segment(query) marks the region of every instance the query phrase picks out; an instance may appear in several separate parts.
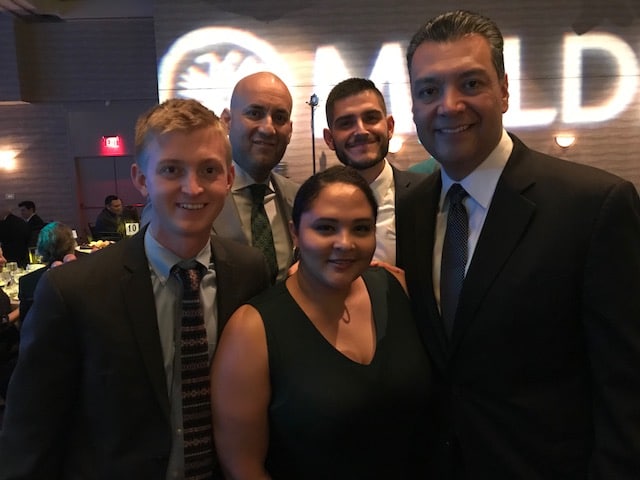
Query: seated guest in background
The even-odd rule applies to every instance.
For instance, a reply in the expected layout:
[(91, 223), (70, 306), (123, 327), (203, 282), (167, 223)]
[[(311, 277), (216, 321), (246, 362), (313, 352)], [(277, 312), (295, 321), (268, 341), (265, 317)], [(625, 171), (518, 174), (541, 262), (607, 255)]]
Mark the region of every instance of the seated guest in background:
[(26, 200), (19, 203), (20, 213), (21, 217), (26, 221), (30, 229), (30, 234), (29, 247), (36, 247), (39, 232), (44, 227), (45, 223), (40, 216), (36, 214), (36, 207), (34, 201)]
[(424, 176), (399, 170), (385, 160), (394, 129), (394, 118), (388, 115), (383, 95), (371, 80), (360, 78), (349, 78), (337, 84), (328, 95), (326, 103), (326, 114), (328, 125), (324, 130), (324, 139), (327, 144), (336, 154), (341, 163), (355, 168), (369, 184), (379, 205), (376, 228), (377, 247), (373, 259), (393, 265), (396, 263), (396, 210), (403, 209), (408, 193), (417, 186)]
[[(0, 397), (4, 399), (6, 395), (6, 389), (17, 359), (19, 342), (19, 334), (16, 323), (19, 317), (19, 311), (12, 308), (9, 296), (0, 288)], [(0, 273), (7, 261), (3, 254), (2, 248), (0, 246)]]
[(7, 208), (0, 207), (0, 240), (4, 253), (4, 258), (9, 262), (17, 262), (20, 267), (24, 268), (29, 261), (28, 248), (30, 237), (30, 228), (26, 222), (14, 214)]
[(39, 280), (33, 305), (21, 328), (20, 356), (10, 384), (0, 441), (0, 478), (103, 479), (158, 479), (173, 478), (210, 478), (215, 468), (209, 390), (209, 365), (220, 331), (235, 309), (269, 285), (266, 262), (258, 250), (211, 235), (211, 223), (219, 213), (233, 181), (230, 147), (225, 128), (213, 113), (194, 100), (171, 99), (142, 115), (136, 125), (135, 162), (130, 169), (134, 186), (154, 203), (148, 227), (134, 236), (78, 260), (47, 271)]
[(96, 239), (107, 240), (119, 240), (124, 237), (125, 229), (123, 214), (123, 204), (121, 199), (115, 195), (108, 195), (104, 201), (104, 207), (96, 219), (95, 225)]
[(40, 232), (37, 244), (37, 254), (41, 256), (47, 267), (35, 270), (20, 277), (19, 282), (20, 319), (24, 320), (33, 302), (33, 298), (37, 283), (47, 268), (53, 267), (57, 266), (76, 259), (75, 252), (76, 242), (73, 236), (72, 230), (65, 224), (58, 222), (53, 222), (46, 225)]
[(429, 428), (424, 424), (429, 397), (430, 364), (421, 343), (402, 283), (387, 270), (369, 265), (376, 246), (375, 227), (378, 205), (366, 181), (351, 167), (335, 166), (311, 177), (299, 189), (292, 211), (292, 235), (300, 254), (297, 272), (240, 308), (230, 320), (223, 335), (212, 368), (214, 430), (220, 461), (227, 478), (242, 479), (401, 479), (424, 478), (422, 466), (427, 455), (425, 440)]

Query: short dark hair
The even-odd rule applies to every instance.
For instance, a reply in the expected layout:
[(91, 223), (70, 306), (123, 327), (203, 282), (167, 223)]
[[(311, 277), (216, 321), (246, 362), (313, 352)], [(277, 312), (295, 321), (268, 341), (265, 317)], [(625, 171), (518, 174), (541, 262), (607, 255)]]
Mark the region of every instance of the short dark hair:
[(359, 174), (357, 170), (349, 166), (336, 165), (313, 175), (306, 180), (300, 187), (296, 195), (292, 211), (292, 222), (297, 231), (299, 228), (301, 215), (310, 210), (312, 203), (326, 186), (336, 183), (342, 183), (355, 186), (363, 192), (372, 209), (374, 222), (377, 218), (378, 205), (374, 195), (367, 181)]
[(117, 200), (120, 198), (116, 195), (109, 195), (105, 197), (104, 204), (105, 206), (109, 206), (110, 205), (112, 201)]
[(26, 200), (24, 201), (23, 201), (18, 204), (18, 207), (23, 207), (29, 210), (31, 210), (35, 212), (36, 208), (34, 201)]
[(334, 119), (334, 106), (336, 101), (355, 95), (364, 91), (373, 91), (380, 100), (383, 110), (383, 112), (386, 116), (386, 104), (382, 93), (376, 86), (374, 82), (368, 79), (353, 77), (342, 81), (333, 87), (327, 98), (325, 109), (328, 125), (330, 129)]
[(421, 44), (428, 41), (442, 43), (453, 41), (469, 35), (476, 34), (483, 36), (488, 42), (490, 46), (493, 63), (499, 79), (503, 79), (505, 74), (503, 48), (504, 40), (501, 32), (496, 23), (487, 17), (467, 10), (458, 10), (441, 14), (429, 20), (419, 28), (410, 41), (406, 53), (408, 70), (411, 78), (411, 63), (416, 50)]

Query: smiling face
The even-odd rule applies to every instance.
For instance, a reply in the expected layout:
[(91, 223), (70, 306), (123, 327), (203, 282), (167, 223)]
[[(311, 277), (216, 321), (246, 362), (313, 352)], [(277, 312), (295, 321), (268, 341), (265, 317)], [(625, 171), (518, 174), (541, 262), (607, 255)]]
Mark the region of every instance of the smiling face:
[(272, 170), (281, 160), (291, 139), (292, 129), (291, 115), (292, 105), (292, 98), (287, 88), (279, 78), (269, 73), (261, 72), (241, 79), (234, 89), (229, 110), (225, 110), (222, 115), (229, 127), (229, 138), (231, 142), (234, 161), (256, 181), (264, 181)]
[(332, 183), (324, 186), (309, 208), (301, 214), (298, 229), (292, 228), (292, 235), (300, 253), (299, 274), (304, 276), (308, 282), (318, 288), (341, 289), (348, 288), (355, 279), (368, 267), (376, 247), (375, 230), (375, 219), (371, 204), (361, 189), (354, 185), (343, 183)]
[(380, 173), (384, 167), (383, 160), (388, 152), (389, 141), (393, 134), (394, 122), (393, 117), (387, 115), (381, 98), (372, 90), (365, 90), (358, 93), (335, 101), (333, 108), (333, 117), (330, 127), (324, 130), (324, 138), (329, 148), (335, 151), (338, 158), (343, 164), (351, 166), (358, 170), (370, 184)]
[(506, 75), (499, 79), (492, 59), (489, 43), (482, 35), (472, 34), (449, 42), (426, 41), (417, 47), (410, 65), (411, 88), (413, 103), (413, 116), (420, 141), (429, 153), (433, 155), (452, 179), (461, 180), (474, 170), (491, 152), (498, 144), (502, 134), (502, 115), (508, 109), (508, 85)]
[(132, 180), (143, 196), (148, 196), (152, 206), (149, 228), (156, 241), (183, 258), (188, 258), (198, 253), (209, 240), (213, 222), (221, 210), (226, 196), (233, 181), (234, 171), (227, 163), (230, 147), (222, 129), (210, 126), (188, 132), (176, 131), (152, 137), (145, 146), (143, 166), (136, 164), (132, 164)]

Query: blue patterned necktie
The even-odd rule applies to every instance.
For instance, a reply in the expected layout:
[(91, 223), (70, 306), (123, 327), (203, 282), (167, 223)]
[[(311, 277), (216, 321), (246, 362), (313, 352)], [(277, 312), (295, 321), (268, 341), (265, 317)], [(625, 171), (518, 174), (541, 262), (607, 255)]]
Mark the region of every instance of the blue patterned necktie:
[(465, 269), (468, 257), (468, 215), (463, 200), (468, 194), (460, 184), (455, 183), (450, 188), (447, 194), (449, 205), (446, 231), (443, 246), (441, 264), (440, 291), (440, 299), (441, 315), (447, 336), (451, 337), (458, 304), (459, 296), (465, 276)]
[(200, 284), (204, 274), (204, 267), (199, 265), (193, 268), (174, 267), (173, 272), (182, 286), (182, 297), (181, 336), (180, 351), (181, 357), (183, 430), (184, 450), (184, 479), (211, 479), (214, 455), (210, 395), (208, 345), (202, 306), (200, 300)]
[(272, 281), (274, 281), (278, 272), (278, 266), (271, 226), (264, 207), (264, 199), (267, 186), (263, 184), (253, 184), (249, 186), (252, 197), (251, 226), (252, 245), (262, 251), (267, 261)]

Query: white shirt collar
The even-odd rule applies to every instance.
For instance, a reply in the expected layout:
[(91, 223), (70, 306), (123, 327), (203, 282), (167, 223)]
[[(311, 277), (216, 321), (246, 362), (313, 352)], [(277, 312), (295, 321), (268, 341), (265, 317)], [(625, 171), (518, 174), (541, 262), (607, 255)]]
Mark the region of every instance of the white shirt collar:
[(446, 194), (453, 183), (459, 183), (476, 202), (486, 209), (488, 208), (494, 193), (499, 179), (513, 149), (513, 142), (506, 131), (503, 129), (501, 138), (498, 144), (485, 160), (465, 178), (458, 182), (453, 181), (446, 173), (444, 169), (440, 169), (442, 181), (442, 187), (440, 201), (440, 207), (441, 211), (445, 207), (444, 202)]
[(376, 179), (370, 184), (370, 186), (379, 205), (381, 204), (387, 192), (393, 181), (393, 170), (391, 166), (386, 159), (383, 159), (384, 165), (383, 169)]
[(235, 177), (233, 185), (231, 190), (234, 192), (238, 191), (257, 183), (263, 183), (268, 186), (267, 194), (274, 191), (271, 180), (271, 174), (265, 182), (257, 182), (245, 171), (234, 161), (233, 163), (235, 170)]
[[(176, 264), (190, 259), (183, 259), (173, 253), (158, 242), (153, 236), (149, 228), (146, 229), (144, 241), (145, 250), (149, 263), (155, 272), (162, 284), (164, 284), (170, 275), (172, 269)], [(209, 269), (212, 262), (211, 246), (211, 242), (207, 242), (201, 251), (195, 256), (194, 260)]]

